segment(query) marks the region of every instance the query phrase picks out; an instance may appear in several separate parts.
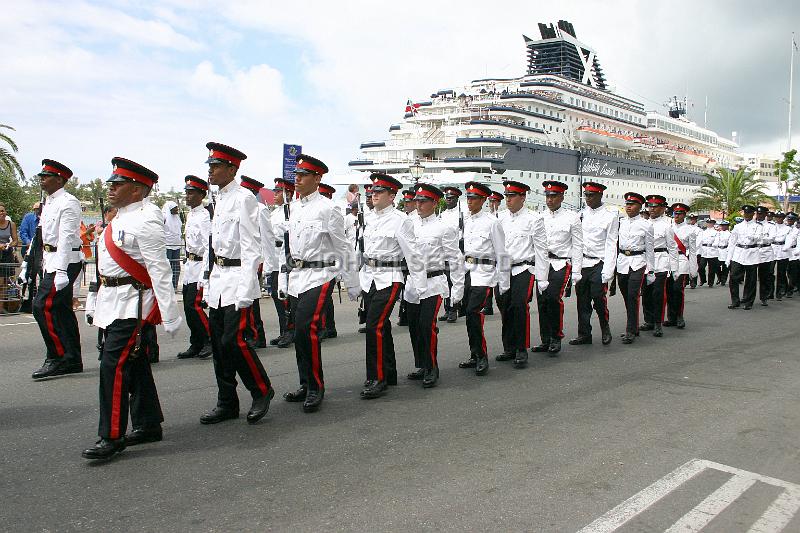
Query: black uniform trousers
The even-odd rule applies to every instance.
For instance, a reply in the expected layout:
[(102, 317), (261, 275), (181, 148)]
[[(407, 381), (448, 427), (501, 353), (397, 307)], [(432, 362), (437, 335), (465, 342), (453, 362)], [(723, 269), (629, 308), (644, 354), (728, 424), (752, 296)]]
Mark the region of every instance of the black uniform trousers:
[[(756, 285), (758, 265), (743, 265), (731, 260), (729, 287), (732, 305), (752, 305), (755, 299), (756, 293)], [(744, 287), (741, 300), (740, 298), (739, 287), (744, 281)]]
[(273, 271), (270, 275), (271, 280), (270, 284), (272, 288), (272, 298), (278, 320), (280, 336), (288, 330), (294, 330), (294, 307), (291, 305), (293, 300), (296, 301), (295, 297), (288, 297), (282, 301), (277, 296), (278, 279), (279, 271)]
[[(104, 330), (105, 334), (101, 356), (99, 393), (100, 413), (98, 434), (101, 438), (118, 439), (124, 436), (127, 428), (129, 412), (134, 429), (153, 428), (160, 425), (164, 420), (149, 360), (150, 343), (142, 341), (138, 352), (135, 352), (137, 318), (116, 319)], [(155, 328), (152, 324), (142, 323), (142, 338), (152, 337), (151, 332)]]
[(770, 298), (771, 284), (773, 275), (772, 272), (774, 269), (774, 261), (768, 261), (757, 264), (757, 271), (759, 295), (761, 302), (766, 301)]
[(689, 275), (687, 274), (681, 274), (676, 281), (672, 276), (668, 276), (666, 281), (667, 301), (667, 316), (669, 321), (674, 322), (679, 318), (683, 318), (685, 299), (685, 288)]
[(209, 319), (215, 375), (218, 387), (218, 407), (238, 411), (239, 401), (236, 389), (237, 385), (236, 376), (238, 374), (243, 384), (255, 399), (265, 396), (271, 388), (270, 380), (256, 352), (246, 343), (246, 337), (251, 326), (252, 309), (248, 307), (237, 310), (233, 304), (215, 309), (210, 308)]
[(297, 298), (295, 310), (295, 337), (294, 342), (300, 385), (316, 391), (324, 390), (324, 378), (322, 366), (320, 333), (323, 327), (323, 310), (326, 299), (330, 297), (335, 283), (335, 278), (321, 285), (300, 293)]
[(788, 281), (788, 274), (789, 258), (776, 260), (776, 269), (775, 292), (778, 298), (782, 298), (787, 293)]
[(700, 281), (701, 286), (706, 283), (707, 276), (708, 262), (708, 258), (698, 255), (697, 259), (698, 263), (698, 274)]
[(428, 370), (438, 367), (438, 337), (437, 316), (443, 300), (440, 294), (422, 299), (418, 303), (405, 303), (410, 339), (413, 351), (415, 368)]
[(407, 302), (404, 300), (402, 298), (399, 304), (398, 318), (400, 322), (406, 321), (406, 323), (408, 319), (407, 314)]
[(72, 306), (73, 286), (82, 269), (82, 262), (68, 264), (67, 273), (69, 281), (67, 286), (57, 292), (54, 284), (55, 272), (44, 273), (33, 303), (33, 314), (39, 328), (46, 347), (46, 359), (56, 359), (71, 364), (77, 364), (82, 362), (78, 323)]
[[(655, 282), (649, 284), (645, 284), (642, 289), (642, 303), (644, 322), (650, 324), (661, 324), (664, 320), (666, 301), (666, 281), (669, 276), (667, 272), (655, 272)], [(709, 274), (709, 284), (712, 284), (711, 274)]]
[(800, 260), (789, 260), (787, 267), (787, 274), (788, 282), (787, 293), (790, 294), (799, 290), (800, 290)]
[(188, 326), (190, 331), (190, 348), (198, 351), (208, 342), (210, 337), (209, 322), (202, 305), (203, 290), (197, 282), (183, 285), (183, 308)]
[(627, 274), (618, 273), (617, 277), (620, 290), (625, 304), (627, 317), (626, 329), (626, 333), (634, 335), (638, 333), (639, 325), (639, 304), (642, 286), (645, 277), (644, 272), (646, 267), (644, 266), (637, 270), (630, 270)]
[[(445, 261), (445, 275), (447, 280), (448, 286), (448, 290), (451, 291), (452, 289), (452, 282), (450, 276), (450, 272), (449, 263)], [(451, 310), (451, 299), (449, 298), (445, 298), (443, 303), (445, 315), (449, 314)]]
[(511, 277), (509, 290), (502, 294), (496, 289), (496, 298), (502, 321), (501, 333), (504, 352), (508, 354), (526, 350), (530, 347), (530, 304), (534, 290), (535, 276), (527, 269)]
[(485, 316), (483, 312), (487, 301), (491, 294), (491, 287), (485, 286), (472, 286), (471, 281), (471, 274), (468, 269), (465, 276), (464, 298), (461, 307), (465, 313), (465, 320), (471, 357), (487, 357), (487, 348), (484, 333), (484, 322)]
[[(726, 264), (726, 261), (722, 259), (718, 259), (719, 267), (719, 281), (723, 284), (727, 283), (729, 274), (729, 268)], [(725, 251), (721, 253), (726, 253)], [(720, 249), (723, 250), (725, 249)]]
[(581, 268), (581, 279), (575, 286), (575, 294), (577, 299), (578, 337), (590, 337), (592, 332), (591, 322), (592, 306), (597, 314), (601, 327), (608, 326), (609, 316), (607, 299), (608, 285), (602, 282), (603, 260), (592, 266)]
[(564, 309), (563, 294), (570, 279), (572, 267), (568, 262), (565, 267), (555, 271), (551, 265), (548, 276), (549, 283), (547, 289), (537, 295), (537, 304), (539, 315), (540, 336), (543, 344), (547, 344), (552, 341), (564, 338), (563, 327), (563, 315)]
[(395, 303), (402, 293), (403, 286), (402, 282), (394, 282), (388, 287), (378, 290), (373, 282), (368, 292), (361, 291), (365, 303), (366, 321), (366, 374), (367, 380), (387, 381), (394, 383), (397, 378), (396, 362), (390, 317)]
[[(328, 331), (336, 331), (335, 316), (334, 307), (332, 295), (334, 286), (331, 289), (331, 293), (328, 297), (325, 302), (323, 316), (322, 329)], [(335, 287), (335, 281), (334, 284)]]

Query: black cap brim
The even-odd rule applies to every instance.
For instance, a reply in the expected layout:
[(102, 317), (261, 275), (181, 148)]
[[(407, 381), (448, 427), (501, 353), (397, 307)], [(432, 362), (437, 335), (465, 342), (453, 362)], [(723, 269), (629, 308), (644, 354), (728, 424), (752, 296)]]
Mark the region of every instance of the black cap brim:
[(136, 181), (125, 177), (118, 174), (112, 174), (106, 181), (107, 183), (112, 182), (134, 182)]
[(230, 165), (232, 164), (230, 161), (218, 158), (210, 157), (205, 161), (205, 164), (222, 163)]

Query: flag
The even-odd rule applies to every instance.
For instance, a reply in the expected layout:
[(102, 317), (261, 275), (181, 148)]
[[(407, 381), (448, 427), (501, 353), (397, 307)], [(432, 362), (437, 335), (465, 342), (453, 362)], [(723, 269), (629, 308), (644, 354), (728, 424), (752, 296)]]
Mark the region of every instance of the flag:
[(419, 103), (413, 103), (409, 98), (406, 105), (405, 112), (407, 114), (411, 113), (412, 114), (416, 114), (420, 105)]

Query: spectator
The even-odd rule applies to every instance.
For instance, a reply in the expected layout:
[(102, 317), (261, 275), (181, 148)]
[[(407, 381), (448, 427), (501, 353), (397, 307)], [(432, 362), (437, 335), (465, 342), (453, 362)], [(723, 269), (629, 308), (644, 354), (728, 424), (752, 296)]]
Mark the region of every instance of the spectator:
[(166, 241), (166, 253), (172, 269), (172, 282), (175, 289), (177, 289), (181, 266), (180, 265), (180, 255), (183, 244), (182, 229), (182, 221), (179, 215), (179, 210), (178, 205), (173, 201), (167, 200), (162, 208), (162, 213), (164, 218)]
[(8, 285), (9, 279), (15, 276), (16, 269), (18, 260), (15, 256), (14, 250), (18, 243), (17, 228), (13, 221), (8, 217), (5, 205), (0, 202), (0, 314), (6, 314), (6, 304), (9, 300), (8, 295)]
[[(38, 226), (41, 213), (41, 202), (35, 202), (32, 207), (33, 210), (24, 215), (19, 228), (19, 237), (23, 248), (25, 249), (29, 246), (35, 235), (36, 229)], [(23, 254), (27, 253), (25, 250)]]
[(346, 195), (346, 204), (350, 205), (355, 202), (358, 203), (360, 196), (358, 189), (358, 185), (354, 184), (350, 184), (348, 188)]
[(88, 226), (81, 220), (80, 229), (80, 237), (82, 242), (81, 249), (85, 259), (89, 259), (93, 257), (92, 247), (92, 243), (95, 239), (95, 235), (96, 227), (94, 223), (90, 223)]

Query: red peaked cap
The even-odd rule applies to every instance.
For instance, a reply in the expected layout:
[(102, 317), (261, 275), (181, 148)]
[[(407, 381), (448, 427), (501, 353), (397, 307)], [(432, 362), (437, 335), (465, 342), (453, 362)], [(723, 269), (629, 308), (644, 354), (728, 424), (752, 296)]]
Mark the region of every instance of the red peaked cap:
[(319, 193), (330, 198), (336, 192), (335, 188), (329, 185), (323, 183), (319, 183), (318, 189)]
[(184, 190), (199, 190), (204, 192), (209, 190), (209, 186), (207, 181), (193, 175), (187, 175), (184, 180), (185, 182)]
[(323, 162), (316, 158), (303, 154), (299, 154), (296, 158), (296, 168), (295, 172), (299, 174), (314, 174), (323, 175), (329, 171), (328, 167)]
[(247, 156), (242, 152), (229, 146), (220, 143), (210, 142), (205, 145), (209, 150), (209, 156), (205, 164), (220, 163), (226, 163), (234, 166), (238, 168), (243, 160), (247, 159)]
[(404, 200), (413, 200), (415, 196), (415, 194), (414, 190), (408, 189), (403, 191), (403, 196)]
[(495, 191), (491, 191), (493, 192), (490, 195), (490, 200), (502, 201), (504, 198), (503, 194)]
[(284, 189), (288, 191), (295, 191), (295, 184), (291, 182), (282, 178), (274, 179), (275, 184), (275, 188)]
[(666, 206), (667, 202), (666, 198), (661, 195), (653, 194), (647, 196), (646, 199), (648, 206)]
[(255, 179), (242, 175), (241, 178), (241, 186), (248, 189), (255, 194), (258, 194), (260, 190), (264, 187), (263, 183)]
[(673, 211), (674, 212), (683, 212), (685, 213), (689, 211), (689, 206), (683, 203), (675, 203), (671, 206)]
[(488, 198), (492, 193), (491, 189), (487, 186), (478, 182), (470, 181), (465, 184), (465, 190), (468, 198), (473, 197), (479, 197)]
[(582, 186), (585, 192), (601, 193), (607, 189), (606, 186), (596, 182), (589, 181), (583, 182)]
[(59, 176), (67, 180), (73, 176), (73, 171), (61, 163), (51, 159), (42, 159), (42, 169), (38, 176), (49, 176), (54, 175)]
[(437, 201), (442, 198), (444, 194), (441, 190), (434, 186), (429, 184), (418, 184), (416, 188), (416, 200), (432, 200)]
[(629, 192), (624, 194), (625, 203), (637, 203), (643, 205), (646, 201), (644, 196), (638, 193), (633, 192)]
[(463, 194), (462, 193), (457, 187), (451, 186), (447, 186), (442, 189), (445, 195), (450, 196), (455, 196), (459, 197)]
[(389, 190), (396, 192), (402, 188), (402, 183), (394, 177), (381, 173), (373, 173), (369, 176), (372, 183), (372, 188), (373, 192), (380, 190)]
[(530, 186), (524, 183), (517, 181), (510, 180), (506, 180), (504, 183), (505, 192), (508, 193), (525, 194), (530, 190)]
[(545, 195), (549, 195), (562, 194), (568, 189), (568, 185), (562, 182), (556, 181), (544, 181), (542, 184), (545, 191)]
[(131, 181), (141, 183), (152, 188), (154, 184), (158, 182), (159, 177), (156, 173), (137, 163), (121, 157), (115, 157), (111, 160), (113, 167), (113, 171), (107, 182), (116, 182)]

